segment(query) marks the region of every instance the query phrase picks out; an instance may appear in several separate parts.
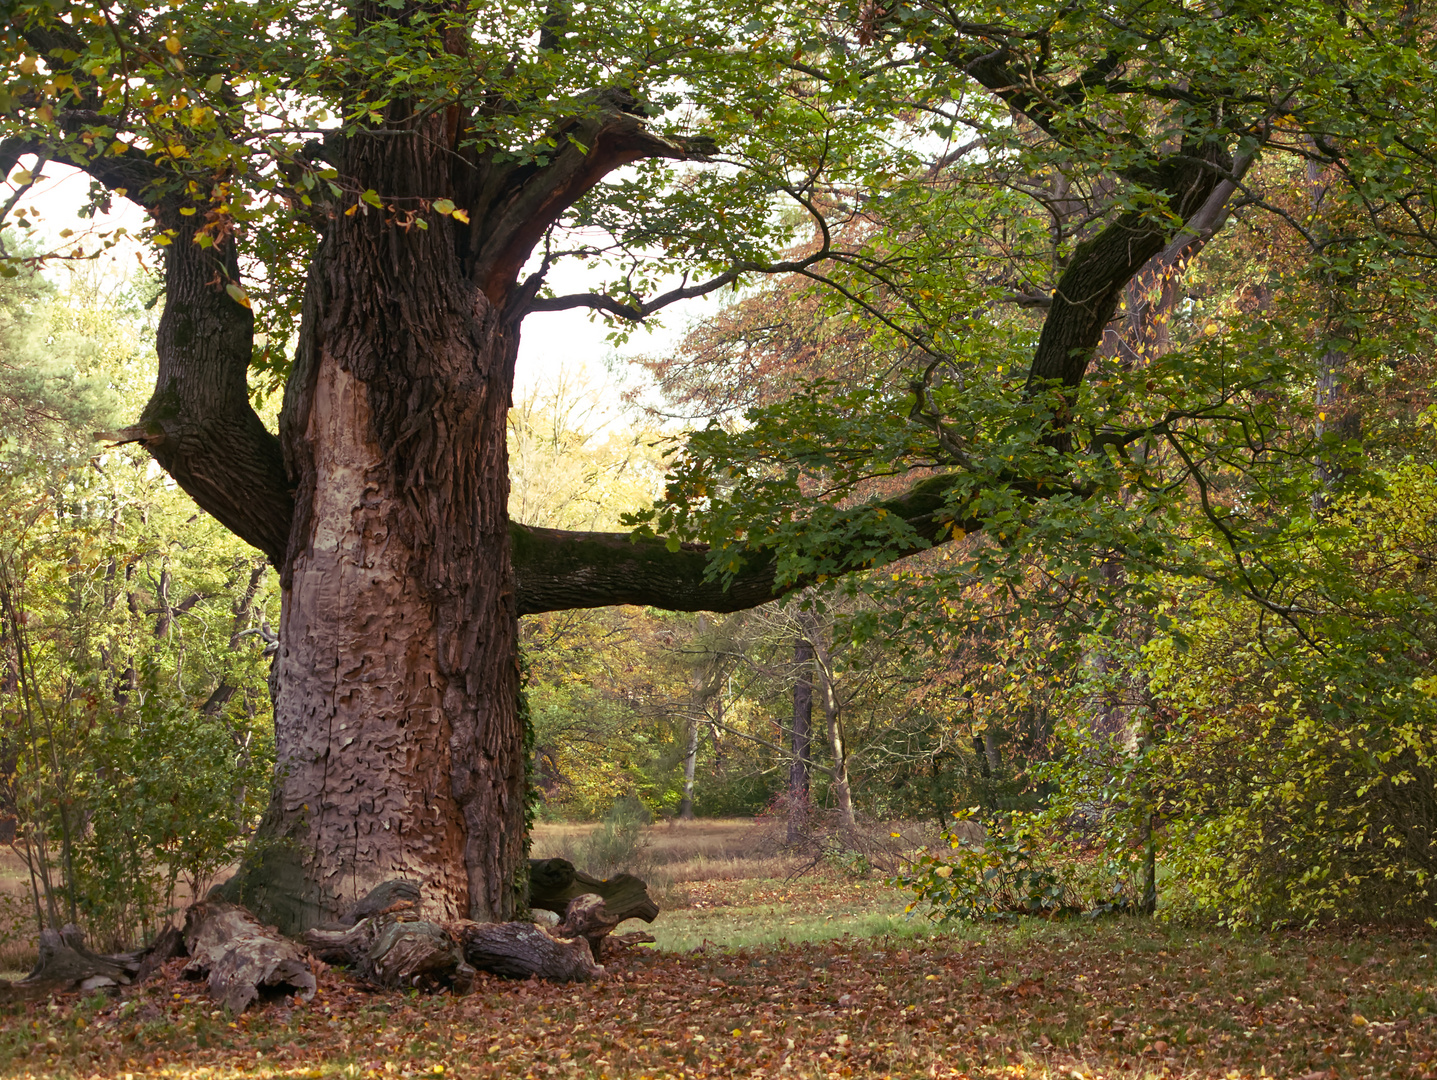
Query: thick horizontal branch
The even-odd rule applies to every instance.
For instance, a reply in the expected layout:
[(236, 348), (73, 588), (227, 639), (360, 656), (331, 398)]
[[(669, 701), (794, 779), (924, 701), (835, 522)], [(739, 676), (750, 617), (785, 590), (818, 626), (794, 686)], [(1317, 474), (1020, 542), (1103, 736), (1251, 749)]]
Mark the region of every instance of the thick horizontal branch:
[[(775, 554), (768, 550), (747, 551), (746, 566), (727, 582), (709, 578), (709, 547), (701, 544), (684, 544), (672, 552), (661, 538), (636, 538), (627, 533), (575, 532), (510, 524), (519, 614), (623, 604), (650, 606), (668, 610), (730, 612), (752, 608), (813, 583), (806, 577), (778, 584)], [(981, 521), (959, 520), (955, 532), (946, 497), (959, 478), (956, 473), (926, 479), (902, 496), (852, 511), (857, 514), (880, 508), (905, 520), (918, 536), (910, 546), (890, 552), (884, 561), (893, 561), (981, 527)], [(838, 551), (836, 573), (872, 568), (876, 563)]]

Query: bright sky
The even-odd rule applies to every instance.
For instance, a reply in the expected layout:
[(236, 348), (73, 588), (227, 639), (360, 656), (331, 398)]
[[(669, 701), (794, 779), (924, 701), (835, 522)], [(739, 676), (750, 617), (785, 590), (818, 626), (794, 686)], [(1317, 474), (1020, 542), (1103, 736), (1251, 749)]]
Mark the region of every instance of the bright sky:
[[(552, 383), (562, 374), (581, 377), (604, 390), (605, 403), (616, 407), (620, 391), (641, 379), (641, 374), (624, 360), (635, 355), (661, 353), (679, 340), (686, 325), (716, 309), (718, 301), (701, 299), (675, 305), (652, 330), (639, 329), (618, 352), (606, 339), (607, 328), (582, 310), (533, 314), (523, 324), (517, 376), (516, 397)], [(146, 212), (125, 198), (114, 198), (111, 213), (89, 220), (78, 218), (78, 209), (86, 202), (89, 180), (76, 170), (52, 163), (45, 167), (43, 177), (20, 203), (37, 210), (43, 222), (40, 234), (58, 244), (61, 229), (75, 230), (70, 240), (93, 251), (96, 235), (122, 228), (133, 235), (147, 226)], [(154, 251), (124, 239), (100, 257), (120, 274), (136, 267), (138, 258), (153, 266)], [(586, 291), (595, 281), (590, 272), (576, 266), (551, 274), (553, 287), (562, 294)], [(24, 158), (20, 167), (33, 166), (33, 158)], [(0, 191), (0, 202), (9, 198), (9, 191)]]

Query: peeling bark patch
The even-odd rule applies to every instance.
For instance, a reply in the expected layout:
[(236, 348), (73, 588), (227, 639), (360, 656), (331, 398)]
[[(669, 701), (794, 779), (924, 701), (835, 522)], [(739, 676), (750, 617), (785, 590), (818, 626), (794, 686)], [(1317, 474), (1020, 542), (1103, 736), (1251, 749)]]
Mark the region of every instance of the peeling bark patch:
[(371, 438), (366, 388), (330, 356), (321, 359), (307, 436), (315, 454), (316, 481), (309, 520), (311, 537), (294, 561), (282, 624), (276, 708), (280, 811), (287, 820), (321, 908), (336, 913), (384, 880), (401, 877), (422, 881), (428, 916), (451, 920), (468, 914), (468, 884), (463, 871), (464, 823), (448, 787), (451, 730), (436, 680), (437, 626), (410, 570), (413, 552), (392, 533), (393, 497), (385, 494), (383, 455)]

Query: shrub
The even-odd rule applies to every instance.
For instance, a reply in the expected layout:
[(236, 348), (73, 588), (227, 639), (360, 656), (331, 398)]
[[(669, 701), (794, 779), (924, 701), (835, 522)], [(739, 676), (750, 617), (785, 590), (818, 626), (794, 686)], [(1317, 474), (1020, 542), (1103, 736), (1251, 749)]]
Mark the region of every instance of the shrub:
[(954, 854), (934, 853), (921, 847), (908, 868), (889, 882), (915, 895), (907, 910), (911, 912), (921, 906), (934, 920), (1011, 918), (1015, 916), (1052, 914), (1071, 907), (1069, 892), (1055, 869), (1046, 861), (1035, 839), (1036, 822), (1026, 814), (981, 818), (977, 807), (959, 818), (959, 822), (979, 822), (986, 831), (981, 841), (949, 828), (940, 837)]

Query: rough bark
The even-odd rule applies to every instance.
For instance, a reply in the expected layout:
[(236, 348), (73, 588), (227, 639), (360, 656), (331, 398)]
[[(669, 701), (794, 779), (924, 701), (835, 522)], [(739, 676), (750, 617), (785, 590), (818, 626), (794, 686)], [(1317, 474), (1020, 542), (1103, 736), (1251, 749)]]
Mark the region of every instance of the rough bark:
[(200, 901), (187, 910), (183, 938), (191, 960), (183, 972), (188, 978), (205, 978), (209, 995), (237, 1015), (253, 1002), (267, 996), (298, 994), (304, 1001), (313, 998), (317, 982), (305, 953), (294, 943), (263, 924), (242, 907), (220, 901)]
[(532, 923), (516, 922), (497, 924), (489, 923), (460, 922), (452, 925), (466, 959), (473, 967), (511, 978), (525, 978), (535, 974), (556, 982), (589, 981), (603, 974), (603, 968), (595, 963), (590, 947), (582, 938), (561, 938)]
[[(523, 741), (518, 719), (517, 617), (509, 558), (505, 431), (518, 331), (461, 265), (453, 223), (439, 218), (428, 230), (404, 229), (390, 212), (336, 217), (311, 275), (300, 345), (280, 424), (285, 457), (296, 487), (295, 514), (282, 571), (283, 613), (275, 676), (277, 784), (256, 851), (235, 894), (291, 933), (327, 921), (385, 879), (404, 878), (423, 883), (423, 915), (433, 919), (509, 919), (516, 909), (523, 839)], [(442, 115), (421, 122), (415, 138), (356, 138), (349, 141), (342, 170), (361, 189), (379, 190), (400, 211), (449, 195), (447, 139)]]

